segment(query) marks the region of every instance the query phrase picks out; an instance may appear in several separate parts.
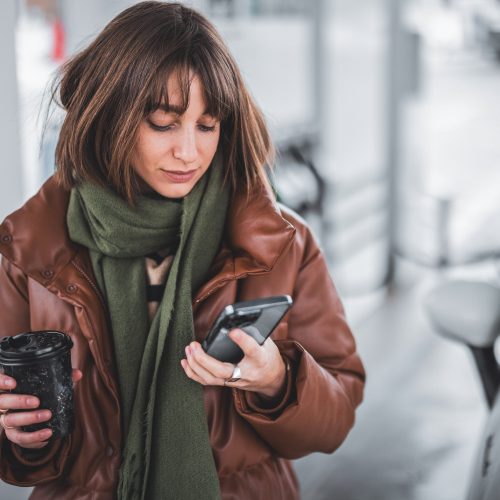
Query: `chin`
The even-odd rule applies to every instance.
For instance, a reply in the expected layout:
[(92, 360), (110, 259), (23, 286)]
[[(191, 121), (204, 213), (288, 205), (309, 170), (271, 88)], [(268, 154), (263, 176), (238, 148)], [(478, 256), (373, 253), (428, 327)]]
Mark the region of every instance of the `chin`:
[(201, 177), (204, 173), (204, 171), (200, 169), (195, 176), (190, 179), (186, 182), (173, 182), (169, 179), (165, 179), (160, 172), (154, 172), (154, 175), (142, 176), (140, 177), (147, 186), (158, 194), (166, 198), (177, 199), (183, 198), (190, 193)]
[(189, 194), (195, 185), (190, 183), (188, 184), (184, 184), (164, 186), (159, 186), (154, 190), (161, 195), (167, 198), (177, 199), (182, 198)]

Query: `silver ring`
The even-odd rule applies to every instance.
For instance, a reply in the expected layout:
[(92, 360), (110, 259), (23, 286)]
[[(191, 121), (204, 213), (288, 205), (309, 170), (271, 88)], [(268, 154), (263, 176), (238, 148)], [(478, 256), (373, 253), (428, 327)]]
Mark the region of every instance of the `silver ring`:
[(241, 379), (241, 375), (242, 377), (240, 367), (237, 365), (235, 365), (233, 372), (230, 378), (226, 379), (225, 382), (235, 382)]

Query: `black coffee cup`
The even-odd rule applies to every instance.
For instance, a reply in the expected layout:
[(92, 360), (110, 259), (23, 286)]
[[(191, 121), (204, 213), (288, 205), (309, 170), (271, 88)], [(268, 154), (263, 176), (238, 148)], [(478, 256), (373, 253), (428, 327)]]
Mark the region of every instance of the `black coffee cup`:
[(73, 390), (72, 372), (70, 350), (74, 346), (70, 336), (58, 331), (45, 330), (22, 333), (18, 335), (5, 337), (0, 341), (0, 370), (7, 375), (15, 379), (17, 384), (12, 393), (31, 395), (38, 397), (40, 401), (39, 409), (49, 409), (53, 413), (50, 421), (25, 426), (21, 429), (26, 432), (32, 432), (49, 427), (53, 432), (52, 437), (56, 438), (65, 436), (71, 433), (74, 427)]

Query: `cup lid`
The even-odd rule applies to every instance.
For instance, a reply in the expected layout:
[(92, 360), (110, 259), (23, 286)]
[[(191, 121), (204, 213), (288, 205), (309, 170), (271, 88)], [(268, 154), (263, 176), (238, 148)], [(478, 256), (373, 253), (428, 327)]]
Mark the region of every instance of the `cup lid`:
[(45, 330), (39, 331), (22, 333), (15, 336), (10, 336), (4, 337), (0, 343), (0, 363), (6, 365), (11, 365), (28, 364), (39, 361), (46, 360), (59, 355), (69, 350), (73, 347), (73, 343), (70, 337), (62, 332), (56, 331)]

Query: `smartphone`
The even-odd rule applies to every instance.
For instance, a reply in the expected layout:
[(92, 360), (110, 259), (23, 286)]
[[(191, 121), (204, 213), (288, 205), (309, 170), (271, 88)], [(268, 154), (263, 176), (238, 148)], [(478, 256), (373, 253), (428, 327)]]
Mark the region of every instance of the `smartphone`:
[(226, 306), (214, 323), (202, 345), (205, 352), (218, 360), (237, 364), (245, 355), (236, 343), (232, 341), (228, 335), (231, 329), (240, 328), (257, 341), (260, 346), (274, 330), (293, 303), (292, 298), (287, 295), (283, 295), (236, 303)]

